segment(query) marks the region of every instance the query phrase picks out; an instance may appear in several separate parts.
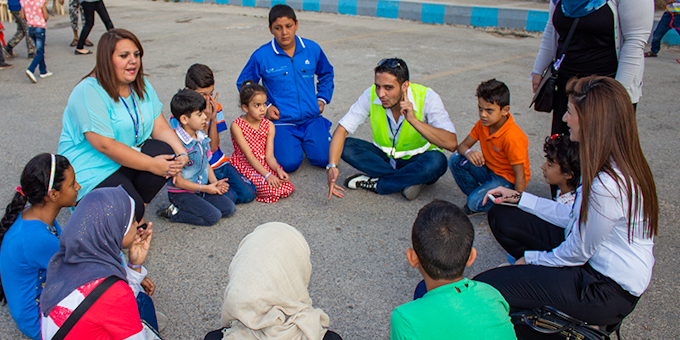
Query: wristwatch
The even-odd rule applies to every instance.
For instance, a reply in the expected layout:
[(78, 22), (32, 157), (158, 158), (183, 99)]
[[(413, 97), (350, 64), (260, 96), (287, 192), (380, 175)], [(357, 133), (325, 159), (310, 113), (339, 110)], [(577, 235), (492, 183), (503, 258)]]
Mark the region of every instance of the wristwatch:
[(329, 170), (331, 168), (337, 168), (337, 165), (335, 164), (330, 163), (326, 166), (326, 170)]

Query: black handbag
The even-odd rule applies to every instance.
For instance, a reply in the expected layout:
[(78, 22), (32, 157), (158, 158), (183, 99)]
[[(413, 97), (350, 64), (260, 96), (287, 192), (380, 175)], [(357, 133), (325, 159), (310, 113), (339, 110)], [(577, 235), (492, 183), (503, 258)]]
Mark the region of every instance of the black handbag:
[(574, 318), (549, 306), (542, 306), (544, 307), (510, 314), (513, 325), (522, 325), (527, 326), (532, 330), (547, 336), (553, 335), (564, 339), (593, 340), (610, 340), (609, 334), (588, 325), (584, 322)]
[(554, 96), (556, 91), (555, 82), (561, 63), (564, 59), (567, 49), (569, 45), (578, 22), (580, 18), (575, 18), (564, 44), (559, 54), (561, 58), (557, 59), (554, 58), (550, 65), (545, 69), (542, 75), (542, 79), (532, 99), (530, 106), (534, 105), (534, 110), (542, 112), (551, 112), (553, 109), (553, 104)]

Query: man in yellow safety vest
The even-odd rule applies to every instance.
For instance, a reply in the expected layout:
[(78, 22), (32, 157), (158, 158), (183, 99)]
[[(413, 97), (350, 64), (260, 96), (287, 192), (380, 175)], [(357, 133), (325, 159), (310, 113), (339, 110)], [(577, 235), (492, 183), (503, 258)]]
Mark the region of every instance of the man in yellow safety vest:
[[(328, 172), (329, 200), (334, 195), (340, 198), (344, 196), (344, 189), (336, 183), (339, 172), (337, 165), (341, 156), (343, 160), (362, 172), (348, 177), (345, 181), (345, 186), (351, 189), (364, 189), (380, 194), (389, 194), (400, 192), (409, 200), (416, 198), (424, 184), (433, 184), (446, 172), (447, 166), (446, 156), (440, 150), (444, 149), (454, 152), (457, 146), (455, 128), (438, 94), (429, 88), (410, 82), (408, 67), (401, 58), (382, 59), (375, 69), (374, 85), (368, 88), (340, 121), (333, 134), (329, 150), (329, 163), (326, 168)], [(348, 133), (354, 133), (358, 127), (369, 115), (373, 138), (373, 143), (355, 138), (347, 137)]]

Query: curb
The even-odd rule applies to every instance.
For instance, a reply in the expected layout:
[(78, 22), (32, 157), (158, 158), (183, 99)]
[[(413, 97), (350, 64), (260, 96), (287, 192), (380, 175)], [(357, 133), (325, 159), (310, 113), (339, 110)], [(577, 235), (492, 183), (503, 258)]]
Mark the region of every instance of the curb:
[(543, 32), (548, 19), (548, 11), (521, 9), (467, 6), (415, 2), (392, 0), (180, 0), (185, 2), (209, 3), (253, 7), (269, 8), (277, 4), (286, 4), (296, 10), (300, 10), (341, 14), (370, 16), (374, 17), (411, 20), (425, 23), (442, 24), (470, 25), (476, 27), (495, 27), (526, 30)]
[[(299, 10), (351, 15), (359, 15), (384, 18), (412, 20), (419, 22), (434, 24), (469, 25), (475, 27), (494, 27), (514, 29), (520, 29), (528, 31), (543, 32), (549, 17), (548, 11), (523, 9), (468, 6), (445, 4), (426, 3), (394, 0), (179, 0), (183, 2), (206, 3), (252, 7), (269, 8), (277, 4), (286, 4), (295, 10)], [(680, 45), (680, 34), (671, 28), (661, 41), (670, 45)], [(654, 30), (658, 24), (658, 20), (654, 21)]]

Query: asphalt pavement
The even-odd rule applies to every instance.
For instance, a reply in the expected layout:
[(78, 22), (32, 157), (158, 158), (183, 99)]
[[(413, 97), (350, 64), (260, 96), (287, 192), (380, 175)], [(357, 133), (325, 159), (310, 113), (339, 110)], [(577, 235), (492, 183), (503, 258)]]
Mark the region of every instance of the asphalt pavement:
[[(407, 264), (405, 253), (410, 244), (410, 229), (419, 208), (438, 197), (462, 206), (466, 200), (448, 171), (436, 184), (426, 187), (416, 200), (408, 201), (398, 194), (383, 196), (364, 191), (348, 191), (344, 199), (327, 200), (326, 171), (305, 163), (290, 178), (297, 189), (290, 197), (271, 205), (257, 202), (237, 206), (236, 214), (209, 228), (170, 223), (155, 216), (155, 209), (168, 203), (164, 190), (149, 205), (146, 218), (155, 224), (151, 251), (145, 265), (158, 288), (153, 297), (157, 310), (166, 313), (172, 322), (163, 333), (165, 339), (202, 339), (207, 331), (218, 328), (228, 265), (241, 239), (260, 224), (271, 221), (287, 222), (300, 230), (311, 246), (313, 270), (309, 290), (315, 305), (329, 314), (332, 328), (346, 339), (388, 339), (391, 309), (410, 300), (421, 275)], [(540, 41), (540, 34), (517, 34), (460, 26), (425, 24), (399, 20), (298, 11), (299, 35), (319, 42), (335, 69), (335, 94), (323, 114), (335, 124), (373, 81), (373, 68), (382, 58), (398, 56), (408, 61), (412, 81), (432, 88), (440, 94), (462, 141), (478, 119), (475, 89), (480, 82), (493, 78), (506, 82), (511, 92), (511, 112), (528, 137), (532, 175), (526, 191), (547, 197), (550, 193), (541, 173), (543, 139), (550, 133), (550, 115), (529, 110), (531, 91), (529, 76)], [(131, 0), (106, 2), (115, 27), (130, 29), (140, 38), (144, 48), (144, 70), (165, 106), (163, 112), (168, 117), (171, 96), (183, 87), (185, 70), (194, 63), (203, 63), (213, 68), (220, 102), (229, 123), (240, 114), (235, 81), (253, 50), (273, 39), (267, 28), (267, 9), (234, 6)], [(678, 248), (680, 233), (677, 227), (680, 185), (678, 167), (680, 128), (676, 121), (680, 83), (680, 49), (664, 47), (658, 57), (647, 60), (642, 98), (637, 111), (640, 138), (657, 183), (661, 218), (655, 250), (656, 261), (652, 282), (633, 313), (624, 322), (622, 332), (625, 339), (675, 339), (680, 331)], [(0, 203), (8, 204), (27, 160), (41, 152), (57, 152), (62, 115), (72, 88), (94, 67), (95, 55), (76, 56), (69, 44), (73, 38), (67, 15), (50, 18), (47, 31), (47, 67), (54, 75), (31, 84), (23, 72), (29, 64), (24, 43), (14, 48), (20, 57), (8, 60), (15, 68), (0, 71), (0, 115), (3, 119), (0, 144), (5, 146), (0, 169)], [(505, 254), (491, 235), (485, 215), (471, 218), (476, 232), (477, 261), (465, 271), (466, 278), (505, 262)], [(4, 305), (0, 309), (0, 339), (23, 339)], [(228, 132), (221, 135), (223, 152), (230, 154), (233, 149)], [(96, 43), (104, 28), (99, 18), (89, 38)], [(342, 161), (339, 165), (341, 179), (357, 172)], [(358, 138), (371, 139), (368, 121), (355, 134)], [(14, 25), (6, 24), (6, 39), (14, 30)], [(58, 219), (63, 226), (69, 214), (64, 211)]]

